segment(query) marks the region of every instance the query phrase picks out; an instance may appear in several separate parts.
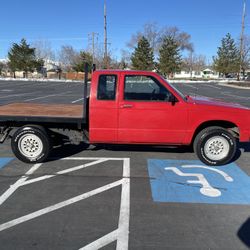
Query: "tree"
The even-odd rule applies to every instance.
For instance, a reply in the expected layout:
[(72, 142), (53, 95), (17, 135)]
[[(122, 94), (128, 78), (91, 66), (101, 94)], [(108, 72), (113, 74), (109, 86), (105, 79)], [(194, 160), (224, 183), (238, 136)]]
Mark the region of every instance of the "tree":
[(182, 69), (184, 69), (186, 71), (190, 72), (190, 77), (192, 77), (192, 72), (194, 71), (199, 72), (205, 69), (206, 65), (207, 65), (206, 61), (206, 56), (202, 55), (198, 55), (191, 53), (187, 57), (182, 60)]
[(36, 70), (40, 69), (43, 65), (44, 64), (43, 60), (37, 60), (35, 54), (35, 48), (30, 47), (29, 43), (28, 45), (25, 39), (22, 39), (20, 43), (21, 44), (14, 43), (8, 53), (9, 65), (10, 69), (14, 72), (14, 77), (15, 75), (15, 71), (24, 71), (25, 73), (25, 77), (27, 77), (28, 73), (29, 72), (33, 72), (36, 68)]
[(74, 71), (79, 72), (84, 72), (85, 70), (85, 64), (88, 63), (89, 67), (88, 69), (90, 73), (91, 71), (92, 59), (92, 54), (86, 51), (81, 51), (78, 58), (76, 58), (75, 63), (74, 61), (72, 67)]
[(35, 49), (36, 58), (46, 60), (55, 60), (55, 54), (51, 47), (51, 45), (49, 41), (43, 40), (37, 40), (39, 41), (35, 41), (32, 45)]
[(75, 66), (78, 62), (79, 64), (79, 56), (80, 56), (79, 52), (75, 50), (72, 46), (68, 45), (65, 45), (61, 47), (61, 50), (59, 54), (59, 60), (62, 66), (62, 68), (63, 70), (68, 72), (72, 70), (73, 70), (74, 64)]
[(134, 48), (141, 38), (144, 37), (147, 39), (150, 44), (150, 46), (153, 50), (155, 54), (158, 54), (160, 48), (162, 44), (165, 37), (168, 36), (172, 36), (179, 46), (181, 50), (187, 50), (191, 52), (193, 51), (193, 45), (190, 41), (191, 37), (188, 33), (180, 31), (177, 27), (170, 27), (166, 26), (161, 28), (155, 23), (149, 23), (145, 24), (142, 31), (139, 31), (135, 34), (133, 34), (130, 40), (126, 45), (130, 48)]
[(132, 65), (133, 68), (139, 70), (153, 70), (155, 66), (154, 59), (153, 51), (148, 41), (145, 37), (142, 37), (139, 41), (137, 46), (134, 51), (131, 57)]
[(185, 32), (180, 31), (178, 27), (172, 26), (174, 27), (164, 27), (160, 32), (161, 35), (159, 40), (160, 46), (166, 36), (167, 37), (172, 37), (175, 41), (181, 50), (186, 50), (190, 52), (193, 52), (194, 50), (193, 45), (190, 41), (191, 37), (191, 35)]
[(4, 68), (4, 63), (0, 62), (0, 75), (2, 75), (2, 72)]
[(174, 74), (176, 72), (180, 71), (181, 66), (182, 62), (180, 52), (180, 48), (175, 39), (171, 36), (166, 36), (163, 40), (163, 41), (162, 45), (159, 51), (159, 58), (158, 69), (162, 74), (166, 76), (170, 76)]
[(151, 47), (155, 53), (158, 47), (159, 37), (159, 29), (156, 23), (148, 23), (146, 24), (145, 24), (142, 31), (139, 31), (135, 34), (133, 34), (130, 40), (127, 44), (128, 47), (130, 48), (134, 48), (138, 42), (142, 39), (140, 38), (145, 37), (148, 41)]
[(131, 64), (131, 53), (127, 50), (122, 49), (121, 52), (121, 57), (120, 68), (123, 69), (129, 68)]
[[(243, 48), (241, 62), (241, 68), (243, 75), (245, 75), (245, 71), (249, 68), (250, 64), (250, 36), (244, 36), (243, 39)], [(239, 46), (240, 48), (240, 45)]]
[(221, 45), (222, 46), (218, 47), (217, 56), (213, 58), (214, 64), (214, 68), (217, 72), (221, 73), (225, 76), (226, 76), (231, 73), (236, 73), (239, 71), (240, 63), (240, 53), (236, 46), (234, 39), (233, 39), (229, 33), (222, 39), (221, 44)]
[(0, 63), (0, 75), (3, 75), (1, 74), (6, 73), (10, 70), (8, 66), (8, 62), (5, 60), (1, 60)]

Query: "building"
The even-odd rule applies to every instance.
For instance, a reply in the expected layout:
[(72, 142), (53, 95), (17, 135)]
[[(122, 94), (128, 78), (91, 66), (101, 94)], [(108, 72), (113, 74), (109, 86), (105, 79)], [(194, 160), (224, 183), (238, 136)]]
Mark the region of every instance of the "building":
[(174, 74), (174, 78), (181, 79), (191, 79), (189, 78), (198, 79), (218, 79), (219, 77), (219, 73), (215, 72), (212, 70), (208, 68), (205, 69), (201, 71), (182, 71), (178, 73)]

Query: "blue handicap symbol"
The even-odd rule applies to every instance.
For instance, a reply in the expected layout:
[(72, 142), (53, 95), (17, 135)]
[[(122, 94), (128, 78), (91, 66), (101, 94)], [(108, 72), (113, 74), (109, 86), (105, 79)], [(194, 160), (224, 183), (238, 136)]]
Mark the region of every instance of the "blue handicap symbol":
[(10, 162), (13, 158), (0, 158), (0, 170), (2, 168)]
[(234, 163), (229, 164), (224, 166), (214, 167), (207, 166), (199, 161), (181, 160), (168, 160), (148, 159), (148, 169), (153, 199), (156, 202), (173, 202), (196, 203), (227, 204), (250, 204), (250, 177), (245, 173)]

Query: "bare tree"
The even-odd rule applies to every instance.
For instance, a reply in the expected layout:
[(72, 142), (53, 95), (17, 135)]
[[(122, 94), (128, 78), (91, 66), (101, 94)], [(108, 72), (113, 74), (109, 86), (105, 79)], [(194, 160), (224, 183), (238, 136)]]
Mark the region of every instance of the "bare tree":
[(243, 75), (245, 75), (245, 71), (250, 67), (250, 36), (244, 36), (243, 39), (243, 49), (241, 66), (242, 66)]
[(39, 41), (35, 41), (32, 45), (36, 50), (35, 51), (36, 56), (38, 59), (49, 60), (55, 60), (55, 54), (53, 50), (52, 49), (50, 42), (46, 40), (37, 40)]
[(204, 70), (207, 65), (207, 60), (205, 55), (195, 55), (194, 66), (194, 70), (196, 71), (200, 71)]
[(144, 37), (148, 40), (149, 43), (151, 48), (156, 52), (158, 49), (160, 36), (160, 32), (157, 24), (155, 23), (148, 23), (146, 24), (145, 24), (142, 31), (139, 31), (135, 34), (133, 34), (130, 40), (127, 44), (128, 47), (130, 48), (134, 48), (138, 43), (141, 38)]
[(176, 41), (179, 46), (181, 50), (187, 50), (191, 52), (193, 52), (193, 45), (190, 41), (191, 37), (188, 33), (180, 31), (177, 27), (170, 27), (166, 26), (162, 28), (158, 27), (159, 26), (155, 23), (149, 23), (145, 24), (142, 31), (139, 31), (135, 34), (133, 34), (130, 40), (127, 44), (128, 48), (133, 48), (137, 45), (138, 41), (144, 36), (149, 42), (152, 49), (153, 48), (154, 52), (157, 54), (160, 48), (165, 37), (169, 37), (171, 36)]
[(193, 77), (192, 72), (193, 74), (193, 71), (199, 72), (205, 69), (206, 65), (206, 56), (202, 55), (198, 55), (194, 54), (191, 52), (187, 57), (183, 59), (182, 68), (186, 71), (190, 72), (190, 77)]
[(165, 27), (160, 31), (160, 35), (161, 34), (159, 39), (159, 43), (161, 43), (163, 38), (167, 36), (169, 36), (173, 37), (175, 41), (176, 41), (179, 46), (181, 50), (189, 50), (187, 51), (193, 52), (193, 45), (190, 41), (191, 37), (191, 35), (185, 32), (180, 31), (177, 27), (173, 26), (174, 27)]
[[(97, 69), (102, 69), (107, 67), (109, 69), (113, 68), (117, 68), (117, 60), (118, 59), (114, 58), (114, 52), (112, 50), (108, 49), (107, 59), (106, 57), (104, 60), (104, 49), (102, 44), (97, 44), (95, 48), (95, 62)], [(89, 52), (92, 53), (90, 49), (88, 49)]]
[(5, 66), (3, 62), (0, 62), (0, 75), (2, 75), (2, 70), (3, 72), (4, 66)]
[(131, 53), (127, 50), (123, 50), (125, 49), (121, 50), (121, 66), (122, 64), (121, 68), (123, 69), (131, 67)]
[(78, 64), (81, 59), (80, 57), (80, 53), (73, 48), (73, 47), (69, 45), (65, 45), (63, 46), (62, 46), (60, 51), (59, 54), (59, 59), (61, 66), (64, 71), (70, 71), (73, 69), (74, 65)]

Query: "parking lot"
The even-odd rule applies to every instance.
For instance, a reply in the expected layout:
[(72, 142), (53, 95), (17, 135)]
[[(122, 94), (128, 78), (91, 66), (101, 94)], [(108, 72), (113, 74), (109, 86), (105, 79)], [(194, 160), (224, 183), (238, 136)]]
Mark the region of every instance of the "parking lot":
[[(55, 149), (49, 161), (43, 164), (27, 165), (15, 159), (8, 142), (0, 146), (0, 235), (1, 249), (123, 249), (249, 249), (250, 245), (250, 144), (242, 144), (234, 162), (226, 166), (210, 168), (199, 162), (190, 148), (186, 147), (175, 148), (171, 147), (121, 146), (66, 145)], [(81, 82), (32, 82), (0, 81), (0, 105), (16, 102), (57, 103), (81, 104), (83, 84)], [(174, 85), (186, 94), (207, 96), (241, 104), (250, 107), (250, 89), (232, 88), (209, 82), (207, 83), (175, 83)]]

